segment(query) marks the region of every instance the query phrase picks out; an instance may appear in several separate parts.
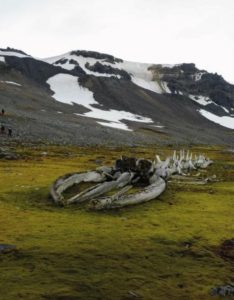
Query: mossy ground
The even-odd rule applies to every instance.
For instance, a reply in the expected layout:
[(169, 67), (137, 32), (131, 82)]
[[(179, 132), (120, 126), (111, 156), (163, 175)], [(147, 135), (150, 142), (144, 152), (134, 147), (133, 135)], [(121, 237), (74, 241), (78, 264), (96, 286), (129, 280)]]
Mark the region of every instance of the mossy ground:
[(203, 186), (169, 184), (166, 191), (160, 198), (145, 204), (116, 211), (106, 212), (94, 212), (87, 210), (85, 206), (57, 207), (48, 200), (49, 185), (59, 176), (70, 172), (95, 169), (98, 163), (112, 165), (113, 161), (122, 154), (153, 159), (156, 152), (165, 155), (173, 149), (139, 148), (123, 148), (113, 149), (91, 148), (35, 147), (35, 149), (19, 148), (18, 151), (26, 157), (17, 161), (0, 161), (0, 243), (15, 244), (19, 252), (0, 256), (0, 300), (38, 300), (48, 299), (52, 300), (99, 299), (160, 299), (217, 299), (210, 295), (210, 288), (234, 281), (234, 263), (218, 256), (216, 249), (223, 240), (234, 238), (234, 155), (219, 148), (209, 148), (197, 147), (193, 152), (204, 152), (216, 161), (208, 170), (208, 175), (216, 174), (221, 181)]

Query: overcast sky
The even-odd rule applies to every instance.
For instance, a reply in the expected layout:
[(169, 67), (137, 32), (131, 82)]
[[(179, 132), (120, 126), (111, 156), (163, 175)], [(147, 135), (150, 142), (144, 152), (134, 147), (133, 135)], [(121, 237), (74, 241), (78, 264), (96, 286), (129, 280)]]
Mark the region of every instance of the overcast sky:
[(93, 50), (108, 53), (127, 60), (154, 63), (171, 63), (194, 62), (198, 67), (222, 74), (226, 80), (234, 83), (234, 0), (103, 0), (0, 0), (0, 47), (8, 46), (18, 48), (34, 56), (41, 57), (53, 56), (77, 49)]

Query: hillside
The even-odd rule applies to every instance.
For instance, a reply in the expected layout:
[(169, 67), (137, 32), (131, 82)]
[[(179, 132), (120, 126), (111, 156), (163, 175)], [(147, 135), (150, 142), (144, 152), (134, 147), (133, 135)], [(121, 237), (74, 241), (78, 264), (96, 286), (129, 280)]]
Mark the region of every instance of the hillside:
[[(81, 145), (94, 144), (153, 144), (159, 142), (165, 144), (175, 143), (212, 144), (234, 144), (234, 86), (225, 81), (222, 76), (197, 69), (193, 63), (187, 63), (175, 65), (137, 63), (124, 61), (111, 55), (88, 51), (72, 51), (63, 55), (44, 59), (38, 59), (18, 50), (9, 48), (0, 50), (0, 104), (6, 111), (5, 116), (0, 116), (1, 123), (13, 129), (13, 139), (24, 141), (49, 141), (53, 143), (77, 144)], [(8, 137), (1, 135), (2, 140), (8, 141)]]

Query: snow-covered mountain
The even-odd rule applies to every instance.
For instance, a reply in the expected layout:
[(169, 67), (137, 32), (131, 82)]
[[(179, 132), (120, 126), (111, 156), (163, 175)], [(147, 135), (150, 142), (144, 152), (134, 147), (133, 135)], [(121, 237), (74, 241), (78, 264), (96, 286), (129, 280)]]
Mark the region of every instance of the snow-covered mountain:
[[(139, 63), (124, 61), (111, 55), (88, 51), (77, 50), (59, 56), (43, 59), (34, 58), (19, 50), (8, 48), (0, 50), (0, 103), (14, 115), (11, 121), (20, 137), (23, 131), (32, 138), (53, 138), (53, 140), (65, 140), (80, 143), (88, 140), (92, 143), (113, 142), (123, 143), (128, 142), (134, 143), (141, 142), (145, 143), (162, 141), (166, 142), (217, 143), (234, 143), (233, 131), (234, 127), (234, 86), (225, 81), (221, 76), (197, 69), (194, 64), (179, 64), (175, 65)], [(21, 125), (22, 118), (27, 119), (31, 127)], [(39, 125), (47, 130), (40, 130)], [(22, 99), (17, 101), (14, 97)]]

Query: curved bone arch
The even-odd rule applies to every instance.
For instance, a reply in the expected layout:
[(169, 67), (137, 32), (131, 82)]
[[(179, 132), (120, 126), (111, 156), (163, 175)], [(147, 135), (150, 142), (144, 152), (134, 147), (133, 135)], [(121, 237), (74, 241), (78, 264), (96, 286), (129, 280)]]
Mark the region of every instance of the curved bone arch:
[[(90, 207), (96, 210), (120, 208), (126, 206), (133, 205), (149, 201), (156, 198), (163, 193), (166, 188), (166, 181), (174, 175), (178, 175), (182, 177), (186, 176), (188, 172), (201, 168), (206, 168), (213, 162), (203, 155), (195, 156), (194, 159), (192, 154), (183, 150), (177, 154), (175, 150), (173, 154), (163, 162), (157, 154), (154, 161), (124, 157), (117, 160), (114, 167), (100, 167), (95, 171), (91, 171), (80, 173), (67, 174), (57, 179), (53, 184), (51, 188), (50, 193), (54, 202), (61, 205), (67, 205), (77, 203), (81, 203), (85, 201), (90, 201)], [(63, 193), (74, 185), (80, 184), (86, 182), (93, 183), (92, 186), (65, 200)], [(141, 187), (140, 190), (134, 193), (129, 193), (133, 187)], [(116, 191), (113, 195), (109, 196), (106, 194), (112, 191)]]

